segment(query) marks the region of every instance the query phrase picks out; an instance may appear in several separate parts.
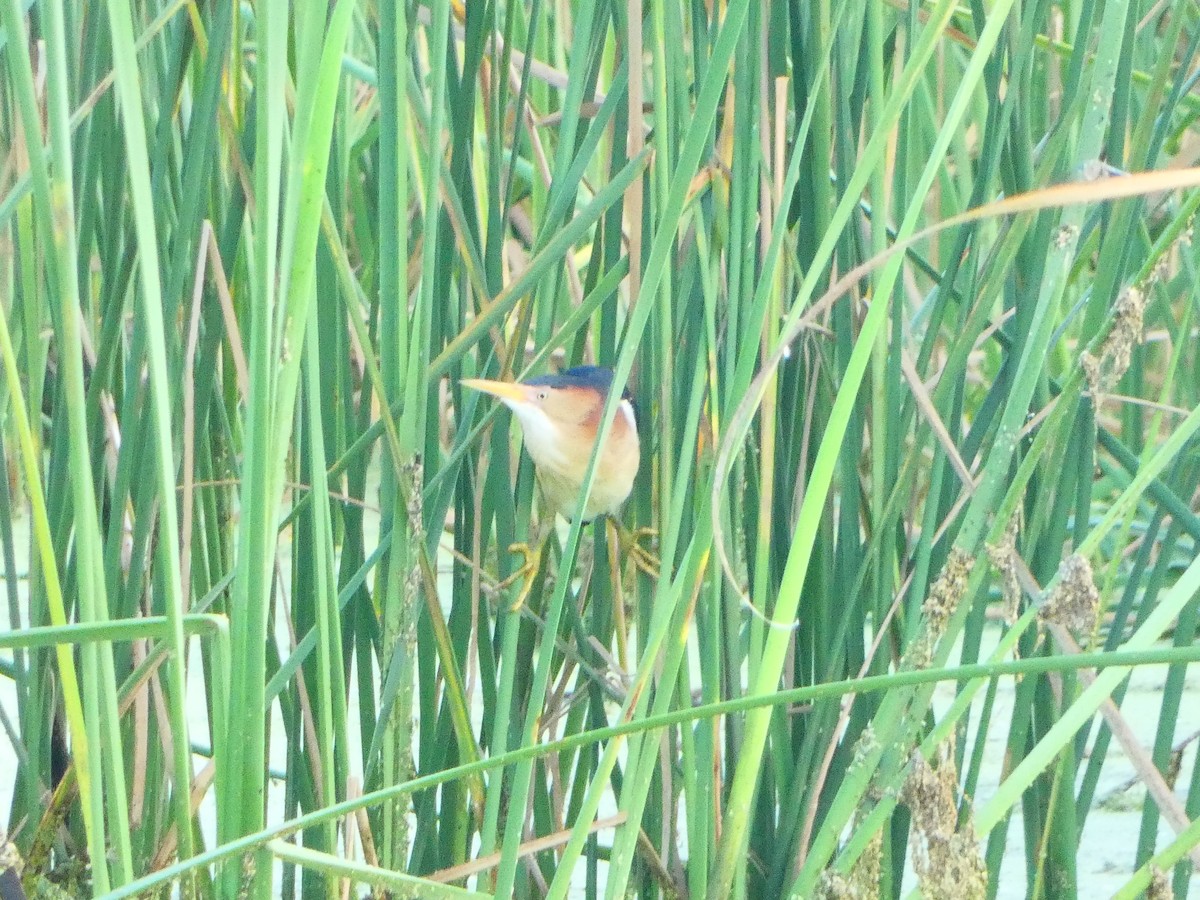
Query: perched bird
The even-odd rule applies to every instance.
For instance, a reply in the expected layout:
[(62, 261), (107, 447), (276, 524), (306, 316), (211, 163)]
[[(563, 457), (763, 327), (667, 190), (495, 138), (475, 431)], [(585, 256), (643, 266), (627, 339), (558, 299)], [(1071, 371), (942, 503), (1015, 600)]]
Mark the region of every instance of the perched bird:
[[(532, 457), (541, 491), (551, 510), (571, 519), (577, 511), (582, 484), (595, 445), (602, 412), (613, 380), (612, 369), (582, 365), (555, 375), (538, 376), (518, 383), (464, 378), (462, 385), (496, 396), (514, 411), (522, 427), (526, 449)], [(583, 513), (584, 522), (616, 512), (629, 495), (640, 464), (640, 447), (636, 417), (631, 394), (626, 390), (603, 446), (593, 486)]]

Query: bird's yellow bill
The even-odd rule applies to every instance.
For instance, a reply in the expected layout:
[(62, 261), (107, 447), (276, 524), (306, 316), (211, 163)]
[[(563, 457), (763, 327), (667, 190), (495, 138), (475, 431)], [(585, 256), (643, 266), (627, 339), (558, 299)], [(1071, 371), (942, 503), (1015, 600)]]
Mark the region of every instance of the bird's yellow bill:
[(468, 378), (462, 379), (460, 383), (466, 387), (490, 394), (502, 400), (513, 403), (523, 403), (529, 400), (527, 386), (514, 382), (509, 382), (481, 379)]

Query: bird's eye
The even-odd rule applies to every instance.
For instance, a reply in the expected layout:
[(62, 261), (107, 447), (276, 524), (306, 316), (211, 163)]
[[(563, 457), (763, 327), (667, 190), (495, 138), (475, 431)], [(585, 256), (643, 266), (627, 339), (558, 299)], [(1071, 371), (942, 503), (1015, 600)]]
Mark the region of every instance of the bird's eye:
[(536, 396), (538, 401), (544, 401), (547, 397), (549, 393), (545, 390), (538, 391)]

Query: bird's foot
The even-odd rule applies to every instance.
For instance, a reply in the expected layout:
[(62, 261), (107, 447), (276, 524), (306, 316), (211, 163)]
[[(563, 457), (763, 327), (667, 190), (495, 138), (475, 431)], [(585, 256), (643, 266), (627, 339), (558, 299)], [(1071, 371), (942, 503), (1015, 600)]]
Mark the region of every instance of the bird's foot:
[[(645, 526), (630, 530), (618, 523), (617, 530), (620, 547), (642, 572), (652, 578), (658, 578), (661, 570), (661, 560), (655, 552), (658, 538), (657, 529)], [(650, 546), (643, 546), (642, 540)]]
[(503, 591), (520, 581), (521, 586), (509, 608), (510, 612), (518, 611), (525, 603), (532, 589), (540, 568), (545, 542), (544, 540), (532, 544), (523, 542), (512, 543), (508, 548), (509, 552), (523, 557), (523, 563), (511, 574), (499, 583), (498, 590)]

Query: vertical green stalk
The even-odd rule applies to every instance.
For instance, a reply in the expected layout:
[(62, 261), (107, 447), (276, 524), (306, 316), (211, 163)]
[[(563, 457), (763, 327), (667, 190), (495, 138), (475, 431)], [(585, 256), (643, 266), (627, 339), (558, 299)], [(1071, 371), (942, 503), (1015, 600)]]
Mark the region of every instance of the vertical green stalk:
[[(386, 516), (389, 510), (392, 541), (386, 564), (386, 591), (382, 599), (382, 658), (384, 671), (397, 678), (399, 686), (383, 727), (381, 776), (386, 783), (405, 779), (411, 774), (412, 717), (415, 671), (415, 634), (420, 586), (419, 557), (424, 539), (420, 502), (423, 480), (418, 462), (425, 446), (431, 323), (435, 312), (434, 291), (440, 280), (435, 262), (441, 206), (438, 187), (442, 170), (442, 135), (445, 119), (445, 91), (450, 9), (448, 0), (441, 0), (434, 9), (429, 61), (431, 87), (428, 160), (424, 171), (421, 285), (411, 323), (407, 322), (407, 291), (403, 278), (406, 243), (402, 220), (407, 207), (380, 206), (385, 218), (381, 238), (400, 268), (388, 272), (387, 283), (394, 286), (394, 296), (381, 295), (381, 305), (398, 307), (385, 318), (389, 341), (396, 342), (383, 361), (384, 375), (409, 401), (404, 405), (397, 428), (402, 458), (394, 460), (381, 489), (386, 491), (382, 504)], [(409, 839), (405, 820), (410, 802), (390, 803), (384, 808), (381, 861), (393, 868), (404, 869)], [(407, 122), (404, 85), (408, 69), (406, 49), (402, 42), (407, 32), (402, 10), (396, 11), (382, 40), (395, 47), (394, 94), (397, 125)], [(388, 146), (388, 178), (401, 188), (401, 171), (407, 156), (397, 147)]]
[(174, 775), (173, 795), (180, 858), (189, 858), (193, 853), (190, 798), (192, 773), (191, 746), (187, 725), (186, 658), (187, 643), (182, 622), (186, 602), (182, 594), (179, 537), (169, 375), (167, 367), (157, 235), (151, 189), (141, 88), (134, 45), (131, 11), (127, 2), (108, 3), (116, 85), (123, 120), (140, 264), (145, 332), (148, 348), (149, 381), (153, 408), (154, 452), (158, 490), (159, 553), (167, 568), (160, 581), (167, 588), (163, 603), (170, 626), (168, 645), (168, 714), (170, 718)]
[[(282, 0), (268, 0), (255, 7), (256, 66), (253, 243), (248, 249), (251, 288), (247, 304), (249, 322), (242, 327), (249, 334), (248, 389), (240, 499), (242, 514), (237, 536), (236, 575), (232, 593), (231, 628), (233, 664), (226, 732), (230, 737), (226, 772), (217, 774), (218, 836), (222, 843), (260, 829), (264, 823), (266, 794), (265, 652), (276, 534), (270, 463), (274, 457), (273, 422), (276, 365), (272, 344), (273, 321), (277, 297), (277, 248), (279, 235), (286, 76), (287, 3)], [(226, 865), (222, 893), (226, 897), (237, 896), (242, 875), (242, 865)], [(256, 896), (266, 896), (269, 873), (258, 873)]]
[[(881, 329), (872, 360), (871, 447), (871, 508), (879, 515), (885, 510), (887, 494), (891, 487), (887, 474), (890, 468), (889, 457), (894, 452), (900, 429), (894, 417), (895, 399), (899, 386), (898, 382), (902, 332), (899, 326), (899, 316), (892, 317), (894, 347), (890, 351), (886, 333)], [(871, 1), (866, 8), (867, 51), (870, 76), (870, 110), (873, 117), (872, 131), (880, 131), (883, 101), (885, 95), (883, 43), (884, 39), (883, 4)], [(881, 159), (870, 182), (872, 254), (879, 254), (887, 248), (890, 208), (885, 166)], [(885, 609), (884, 600), (892, 584), (884, 575), (886, 568), (882, 563), (879, 568), (877, 609)], [(894, 311), (900, 308), (900, 297), (889, 299), (889, 305)], [(891, 552), (883, 551), (882, 560), (892, 559)]]
[[(403, 277), (408, 253), (407, 217), (408, 213), (408, 130), (411, 126), (406, 102), (409, 62), (407, 46), (406, 3), (385, 3), (380, 6), (378, 54), (379, 84), (379, 293), (380, 322), (379, 331), (380, 373), (389, 394), (400, 397), (405, 386), (406, 360), (410, 341), (406, 282)], [(381, 529), (391, 527), (392, 543), (380, 597), (389, 648), (399, 627), (399, 579), (404, 578), (404, 567), (391, 561), (402, 554), (404, 503), (399, 493), (398, 475), (403, 459), (392, 459), (390, 465), (382, 465), (380, 488)], [(383, 807), (381, 862), (394, 866), (395, 856), (392, 832), (398, 826), (407, 804), (389, 803)], [(381, 784), (400, 778), (402, 774), (394, 754), (393, 740), (382, 742)]]
[[(325, 792), (318, 800), (327, 806), (337, 802), (339, 793), (334, 753), (338, 738), (335, 732), (335, 708), (339, 714), (336, 718), (344, 725), (344, 686), (342, 682), (341, 635), (336, 585), (333, 576), (333, 538), (329, 507), (324, 431), (321, 414), (320, 353), (316, 304), (309, 304), (309, 326), (305, 334), (305, 396), (308, 406), (306, 418), (308, 425), (307, 442), (312, 482), (311, 487), (315, 585), (318, 681), (316, 695), (318, 736), (320, 753), (319, 764)], [(337, 847), (337, 821), (330, 819), (324, 823), (325, 843), (328, 853)], [(337, 879), (327, 878), (326, 893), (330, 900), (339, 895)]]

